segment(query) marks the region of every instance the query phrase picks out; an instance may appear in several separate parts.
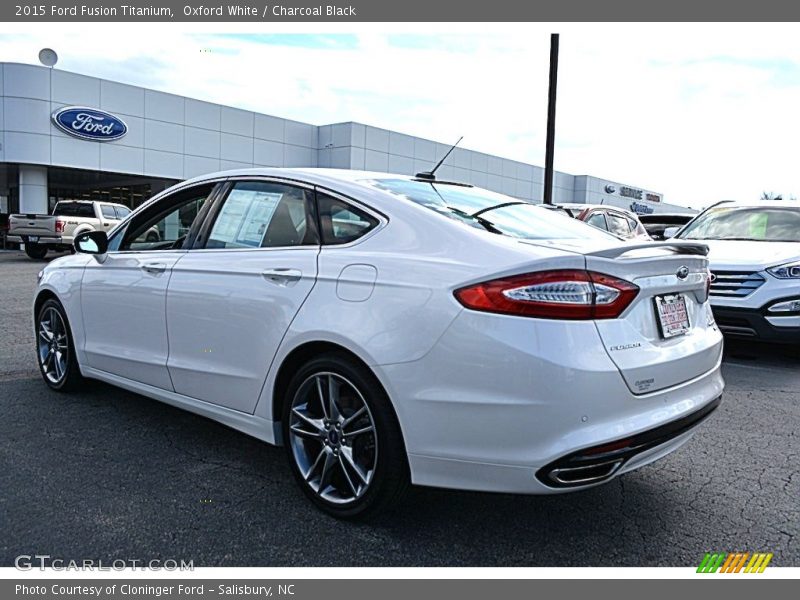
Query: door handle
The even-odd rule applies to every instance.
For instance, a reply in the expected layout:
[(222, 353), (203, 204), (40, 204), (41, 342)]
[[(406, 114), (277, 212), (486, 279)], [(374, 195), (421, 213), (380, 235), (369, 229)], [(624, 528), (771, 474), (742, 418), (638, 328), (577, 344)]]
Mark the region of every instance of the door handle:
[(139, 266), (144, 271), (151, 274), (160, 274), (165, 272), (167, 267), (166, 264), (160, 263), (146, 263)]
[(269, 282), (282, 286), (286, 286), (293, 285), (302, 278), (302, 273), (300, 270), (288, 268), (278, 268), (274, 269), (269, 269), (262, 271), (262, 277)]

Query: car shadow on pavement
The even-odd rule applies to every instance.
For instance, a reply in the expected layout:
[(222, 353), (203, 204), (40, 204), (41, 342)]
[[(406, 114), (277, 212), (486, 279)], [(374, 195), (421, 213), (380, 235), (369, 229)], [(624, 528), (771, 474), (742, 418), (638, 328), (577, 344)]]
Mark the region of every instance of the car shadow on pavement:
[(800, 365), (800, 338), (796, 345), (771, 343), (731, 338), (725, 338), (725, 357), (730, 359), (747, 361), (762, 362), (773, 364), (789, 364)]
[(797, 348), (727, 341), (725, 359), (726, 377), (734, 381), (721, 407), (683, 448), (658, 462), (589, 490), (548, 496), (528, 496), (454, 491), (414, 487), (398, 508), (364, 523), (340, 522), (317, 511), (297, 487), (282, 448), (273, 447), (210, 420), (94, 380), (76, 394), (57, 394), (32, 376), (0, 379), (0, 520), (7, 524), (0, 546), (0, 564), (12, 564), (14, 556), (36, 550), (67, 558), (133, 558), (165, 556), (194, 560), (197, 566), (683, 566), (696, 564), (709, 549), (776, 551), (776, 565), (800, 565), (800, 549), (793, 543), (799, 526), (790, 516), (800, 492), (800, 477), (788, 457), (797, 454), (796, 388), (791, 388), (800, 360)]
[[(599, 487), (568, 494), (533, 496), (463, 492), (414, 487), (399, 508), (365, 523), (340, 522), (317, 511), (296, 486), (282, 448), (272, 447), (207, 419), (95, 381), (78, 395), (59, 395), (30, 379), (8, 407), (12, 420), (0, 426), (0, 434), (15, 422), (38, 424), (28, 435), (14, 437), (14, 453), (20, 461), (0, 465), (6, 472), (8, 539), (1, 563), (31, 544), (62, 556), (162, 556), (170, 552), (204, 566), (302, 565), (421, 566), (624, 565), (689, 564), (724, 531), (730, 531), (729, 516), (714, 509), (714, 490), (704, 493), (712, 478), (691, 463), (708, 431), (697, 436), (679, 453)], [(27, 476), (33, 468), (39, 474), (36, 480)], [(335, 540), (334, 548), (319, 540)]]

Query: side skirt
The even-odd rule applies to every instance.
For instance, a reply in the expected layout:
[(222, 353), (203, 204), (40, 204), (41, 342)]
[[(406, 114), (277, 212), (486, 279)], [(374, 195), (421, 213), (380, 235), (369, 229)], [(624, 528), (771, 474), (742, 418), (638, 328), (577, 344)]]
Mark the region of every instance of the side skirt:
[(135, 381), (89, 367), (81, 367), (81, 372), (85, 377), (99, 380), (114, 386), (127, 390), (216, 421), (231, 428), (273, 445), (281, 445), (281, 432), (280, 423), (264, 419), (256, 416), (206, 402)]

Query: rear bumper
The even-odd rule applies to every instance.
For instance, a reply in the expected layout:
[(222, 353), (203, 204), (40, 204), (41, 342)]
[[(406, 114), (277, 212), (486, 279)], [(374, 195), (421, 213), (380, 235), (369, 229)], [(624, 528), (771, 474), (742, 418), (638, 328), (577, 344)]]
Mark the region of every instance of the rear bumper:
[(581, 487), (589, 484), (600, 483), (610, 478), (618, 472), (624, 472), (626, 466), (640, 462), (636, 460), (661, 449), (669, 447), (683, 438), (710, 415), (718, 407), (722, 400), (721, 395), (698, 410), (660, 426), (629, 437), (580, 450), (556, 460), (538, 470), (536, 476), (543, 484), (557, 488)]
[[(38, 241), (34, 242), (39, 245), (63, 245), (67, 246), (72, 244), (72, 238), (67, 239), (59, 236), (32, 236), (34, 237), (38, 237)], [(15, 243), (29, 243), (29, 235), (7, 235), (7, 241)]]
[(753, 339), (772, 342), (783, 343), (800, 344), (800, 316), (794, 315), (780, 315), (767, 313), (767, 306), (758, 309), (748, 308), (736, 308), (712, 305), (712, 310), (719, 329), (727, 336), (743, 339)]
[[(464, 311), (426, 357), (414, 362), (374, 366), (394, 403), (404, 434), (413, 483), (435, 487), (529, 494), (550, 494), (597, 485), (599, 481), (564, 488), (537, 477), (538, 471), (580, 451), (642, 435), (688, 417), (716, 402), (725, 387), (720, 370), (722, 340), (718, 333), (714, 344), (701, 351), (715, 356), (707, 371), (689, 380), (654, 392), (634, 394), (604, 349), (593, 322), (572, 322), (567, 328), (562, 322), (492, 316)], [(689, 440), (694, 426), (636, 448), (603, 481), (662, 457)]]

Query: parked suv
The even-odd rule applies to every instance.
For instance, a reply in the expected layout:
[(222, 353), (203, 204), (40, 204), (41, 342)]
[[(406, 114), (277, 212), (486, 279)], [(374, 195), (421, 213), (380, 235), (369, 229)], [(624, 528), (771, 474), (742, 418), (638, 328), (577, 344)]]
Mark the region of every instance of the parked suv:
[(800, 203), (789, 201), (760, 201), (751, 203), (729, 202), (713, 206), (697, 217), (677, 233), (676, 237), (685, 240), (701, 240), (710, 247), (709, 259), (712, 276), (710, 299), (713, 312), (720, 329), (731, 336), (800, 344)]
[(71, 250), (74, 237), (83, 232), (94, 230), (109, 231), (132, 211), (124, 205), (94, 201), (62, 201), (55, 205), (52, 215), (28, 214), (19, 214), (11, 215), (9, 222), (8, 242), (24, 243), (26, 255), (34, 259), (43, 259), (49, 250), (60, 251)]

